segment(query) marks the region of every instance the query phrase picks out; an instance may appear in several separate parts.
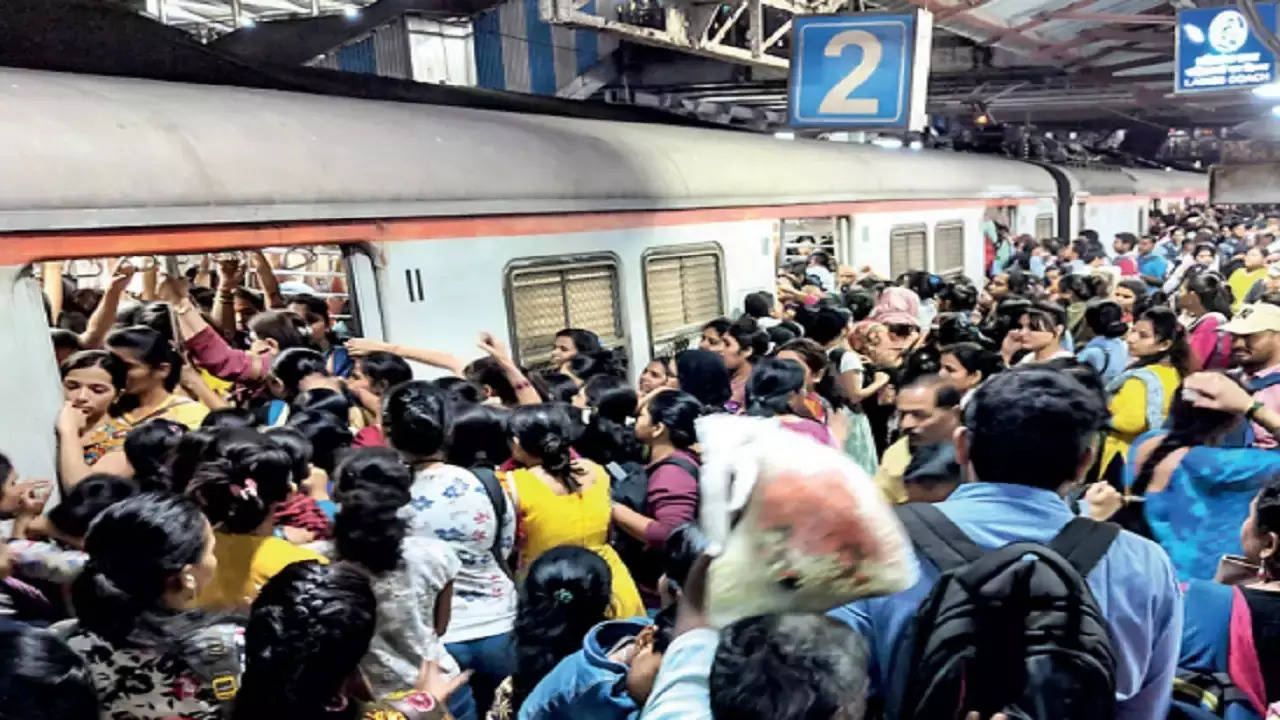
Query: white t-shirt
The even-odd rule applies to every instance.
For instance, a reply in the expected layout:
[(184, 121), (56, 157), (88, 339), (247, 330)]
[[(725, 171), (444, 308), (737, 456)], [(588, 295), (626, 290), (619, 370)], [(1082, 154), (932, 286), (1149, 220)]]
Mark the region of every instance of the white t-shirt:
[[(432, 537), (412, 535), (404, 539), (401, 549), (403, 563), (396, 569), (373, 577), (372, 586), (377, 602), (376, 630), (368, 651), (359, 664), (376, 697), (414, 687), (422, 660), (435, 660), (448, 677), (456, 676), (461, 671), (453, 657), (449, 655), (435, 629), (435, 608), (441, 592), (448, 583), (455, 580), (460, 568), (458, 556), (446, 543)], [(314, 549), (332, 559), (337, 559), (332, 540), (314, 544)]]
[[(411, 500), (399, 513), (409, 522), (411, 534), (442, 540), (455, 552), (461, 564), (455, 580), (451, 622), (443, 641), (447, 643), (463, 642), (502, 634), (513, 630), (517, 599), (515, 586), (498, 565), (491, 551), (497, 526), (494, 509), (482, 483), (468, 470), (453, 465), (439, 464), (418, 471), (410, 490)], [(509, 556), (515, 543), (514, 503), (508, 500), (501, 542), (502, 553)]]

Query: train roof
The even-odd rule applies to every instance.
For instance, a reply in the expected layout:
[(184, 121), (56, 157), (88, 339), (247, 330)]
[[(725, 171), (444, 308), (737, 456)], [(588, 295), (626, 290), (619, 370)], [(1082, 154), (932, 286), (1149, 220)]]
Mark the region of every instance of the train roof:
[(223, 86), (209, 86), (0, 67), (0, 160), (0, 231), (315, 220), (774, 205), (904, 199), (1053, 197), (1056, 192), (1052, 176), (1036, 165), (987, 156), (775, 138), (747, 133), (349, 98)]
[(1093, 196), (1112, 195), (1140, 195), (1144, 196), (1167, 195), (1186, 195), (1205, 194), (1208, 190), (1208, 175), (1182, 171), (1126, 168), (1115, 166), (1091, 166), (1087, 167), (1059, 167), (1071, 182), (1073, 193)]

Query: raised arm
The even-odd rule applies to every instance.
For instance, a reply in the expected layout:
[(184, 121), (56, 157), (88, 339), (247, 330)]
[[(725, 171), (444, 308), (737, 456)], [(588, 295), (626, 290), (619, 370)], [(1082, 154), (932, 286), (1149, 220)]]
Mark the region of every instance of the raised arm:
[(219, 285), (215, 298), (211, 314), (220, 332), (227, 336), (231, 335), (235, 332), (236, 322), (234, 306), (234, 291), (239, 286), (241, 275), (241, 268), (239, 259), (232, 257), (219, 261)]
[(42, 279), (44, 292), (49, 302), (50, 310), (49, 324), (56, 327), (63, 303), (63, 292), (62, 275), (63, 263), (59, 261), (49, 261), (43, 263), (42, 272)]
[(80, 337), (82, 346), (88, 349), (100, 348), (115, 321), (120, 300), (136, 271), (135, 267), (125, 258), (119, 258), (113, 269), (110, 283), (97, 307), (89, 318), (86, 330)]
[(348, 351), (355, 356), (365, 355), (372, 352), (386, 352), (401, 356), (406, 359), (418, 362), (448, 371), (457, 376), (462, 377), (465, 364), (460, 359), (449, 353), (427, 349), (409, 347), (366, 338), (350, 338), (345, 345)]
[(255, 271), (263, 290), (268, 309), (282, 309), (286, 307), (284, 299), (280, 292), (278, 281), (275, 274), (275, 270), (261, 250), (253, 250), (251, 254)]
[(518, 403), (522, 405), (542, 403), (542, 398), (513, 360), (505, 345), (490, 333), (485, 332), (479, 337), (478, 347), (496, 361), (504, 371), (515, 392)]
[(178, 330), (185, 348), (197, 364), (221, 379), (242, 382), (255, 382), (266, 378), (269, 373), (270, 360), (266, 356), (254, 355), (230, 347), (222, 336), (204, 320), (189, 298), (185, 279), (168, 277), (161, 287), (161, 296), (173, 306), (178, 322)]

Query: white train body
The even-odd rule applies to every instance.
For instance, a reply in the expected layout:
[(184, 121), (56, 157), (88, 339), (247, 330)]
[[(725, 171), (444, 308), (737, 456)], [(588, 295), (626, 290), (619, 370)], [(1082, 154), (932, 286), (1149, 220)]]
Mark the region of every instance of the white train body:
[(590, 327), (626, 349), (633, 369), (687, 337), (712, 316), (732, 313), (744, 294), (773, 286), (779, 222), (789, 219), (832, 218), (839, 261), (887, 274), (911, 268), (983, 278), (983, 222), (999, 216), (1018, 235), (1070, 237), (1091, 226), (1107, 241), (1117, 231), (1142, 232), (1154, 200), (1169, 204), (1208, 196), (1205, 176), (1170, 172), (1057, 168), (985, 156), (781, 139), (744, 133), (506, 113), (424, 105), (0, 68), (0, 268), (0, 336), (9, 350), (0, 377), (0, 448), (28, 475), (53, 476), (53, 425), (61, 393), (33, 267), (40, 260), (217, 251), (241, 248), (320, 245), (342, 247), (354, 314), (365, 335), (474, 357), (478, 329), (509, 338), (525, 362), (537, 359), (554, 329), (566, 323)]

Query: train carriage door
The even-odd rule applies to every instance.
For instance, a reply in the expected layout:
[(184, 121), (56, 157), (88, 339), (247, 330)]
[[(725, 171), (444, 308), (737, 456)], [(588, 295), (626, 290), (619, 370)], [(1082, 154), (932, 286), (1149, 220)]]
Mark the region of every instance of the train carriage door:
[(833, 260), (839, 260), (837, 253), (837, 240), (839, 233), (837, 218), (831, 217), (821, 218), (798, 218), (784, 219), (780, 222), (778, 268), (783, 269), (794, 263), (807, 260), (808, 256), (816, 251), (823, 251)]
[(40, 281), (34, 275), (30, 266), (0, 266), (0, 334), (10, 349), (5, 357), (4, 372), (0, 373), (0, 396), (10, 400), (6, 412), (0, 413), (0, 451), (10, 459), (21, 477), (56, 480), (56, 437), (52, 430), (62, 403), (61, 384), (52, 346)]

